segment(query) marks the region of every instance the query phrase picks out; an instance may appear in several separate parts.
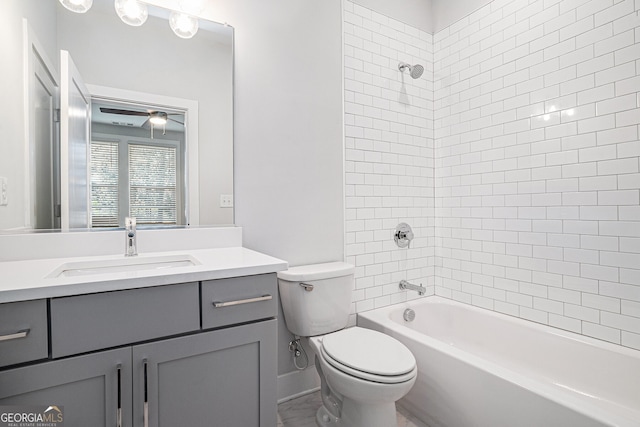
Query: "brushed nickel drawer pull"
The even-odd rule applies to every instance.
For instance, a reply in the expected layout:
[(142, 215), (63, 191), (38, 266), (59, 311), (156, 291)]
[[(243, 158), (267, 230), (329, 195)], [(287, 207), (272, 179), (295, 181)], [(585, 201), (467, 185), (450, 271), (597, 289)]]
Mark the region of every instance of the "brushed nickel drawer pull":
[(12, 334), (2, 335), (0, 337), (0, 342), (23, 338), (27, 337), (30, 331), (30, 329), (25, 329), (27, 330), (22, 330)]
[(117, 419), (117, 427), (122, 427), (122, 375), (122, 368), (121, 364), (117, 364), (117, 411), (116, 415)]
[(215, 308), (225, 307), (257, 302), (272, 300), (272, 295), (268, 294), (260, 297), (256, 297), (247, 299), (237, 300), (225, 302), (217, 301), (213, 301), (212, 303)]
[(148, 389), (148, 363), (147, 359), (143, 359), (144, 381), (144, 390), (143, 413), (143, 427), (149, 427), (149, 412)]

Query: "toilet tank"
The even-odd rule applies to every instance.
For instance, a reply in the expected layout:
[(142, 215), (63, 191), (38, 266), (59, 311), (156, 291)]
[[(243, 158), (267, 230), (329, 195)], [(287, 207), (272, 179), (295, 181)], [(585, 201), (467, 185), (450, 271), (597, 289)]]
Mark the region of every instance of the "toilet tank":
[(289, 331), (298, 336), (313, 336), (329, 333), (346, 327), (349, 317), (352, 295), (355, 269), (353, 265), (342, 262), (333, 262), (321, 264), (298, 266), (277, 273), (280, 294), (285, 320)]

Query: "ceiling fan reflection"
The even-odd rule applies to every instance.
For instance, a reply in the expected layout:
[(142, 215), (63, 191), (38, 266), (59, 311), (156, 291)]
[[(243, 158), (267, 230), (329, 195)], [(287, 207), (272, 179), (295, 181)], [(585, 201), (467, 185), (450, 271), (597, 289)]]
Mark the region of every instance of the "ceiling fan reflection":
[(147, 120), (140, 126), (145, 128), (149, 125), (151, 133), (152, 140), (154, 135), (154, 126), (162, 126), (164, 136), (166, 133), (166, 125), (169, 120), (184, 126), (184, 123), (170, 117), (172, 115), (182, 116), (182, 113), (166, 113), (168, 112), (154, 110), (150, 111), (142, 111), (128, 110), (104, 107), (100, 107), (100, 111), (106, 114), (110, 114), (134, 116), (146, 116)]

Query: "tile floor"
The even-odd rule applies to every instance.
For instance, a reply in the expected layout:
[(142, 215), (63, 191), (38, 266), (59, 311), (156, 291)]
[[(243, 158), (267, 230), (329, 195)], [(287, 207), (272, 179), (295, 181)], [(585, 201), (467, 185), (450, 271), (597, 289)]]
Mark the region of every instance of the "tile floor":
[[(316, 411), (321, 405), (321, 399), (319, 391), (279, 404), (278, 409), (278, 420), (277, 427), (316, 427), (315, 418)], [(421, 422), (411, 415), (404, 409), (399, 404), (397, 413), (398, 427), (429, 427)]]

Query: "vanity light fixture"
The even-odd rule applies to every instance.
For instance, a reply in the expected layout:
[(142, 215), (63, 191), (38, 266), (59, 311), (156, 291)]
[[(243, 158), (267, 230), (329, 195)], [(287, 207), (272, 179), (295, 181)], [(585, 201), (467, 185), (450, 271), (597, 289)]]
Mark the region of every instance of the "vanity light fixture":
[(192, 16), (182, 12), (172, 11), (170, 15), (169, 22), (171, 28), (175, 34), (179, 37), (186, 39), (192, 38), (197, 32), (199, 27), (198, 19)]
[(139, 26), (146, 22), (148, 15), (147, 5), (137, 0), (115, 0), (115, 10), (122, 21), (131, 26)]
[(59, 0), (62, 5), (67, 9), (73, 12), (78, 13), (86, 13), (92, 6), (94, 0)]
[[(171, 11), (169, 19), (169, 23), (172, 30), (178, 37), (188, 39), (192, 38), (198, 32), (199, 26), (199, 21), (197, 17), (204, 8), (204, 4), (203, 0), (177, 0), (181, 11)], [(147, 5), (144, 1), (136, 0), (115, 0), (114, 6), (117, 14), (124, 23), (133, 26), (140, 26), (144, 24), (148, 17), (148, 9)], [(94, 0), (59, 0), (64, 7), (69, 10), (78, 13), (86, 13), (91, 7)]]

